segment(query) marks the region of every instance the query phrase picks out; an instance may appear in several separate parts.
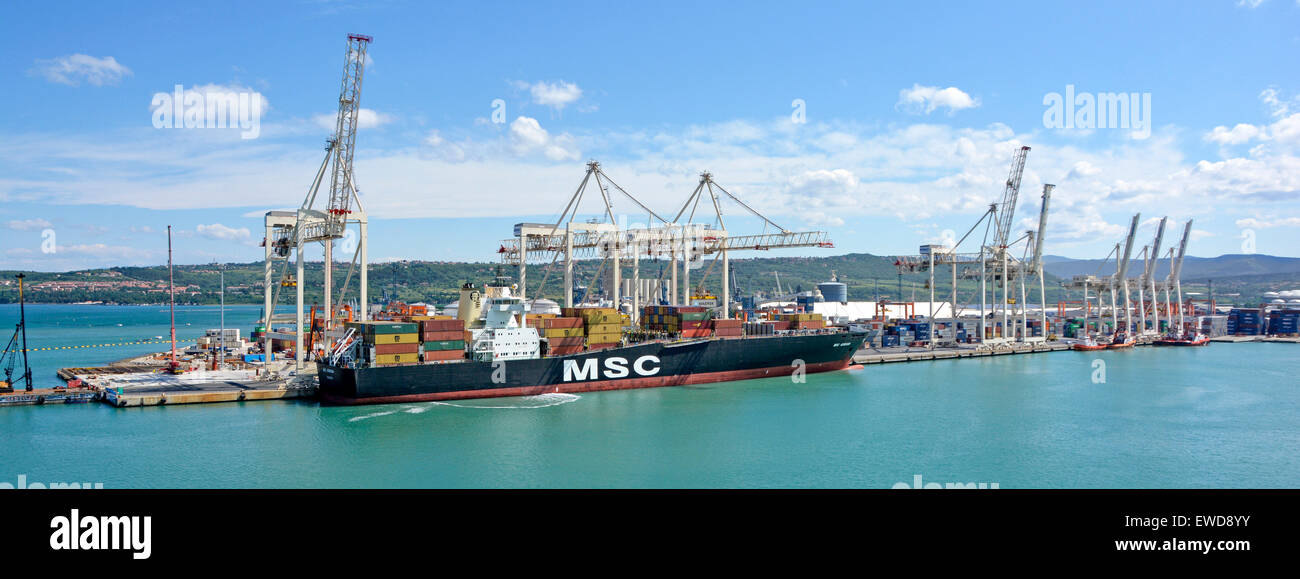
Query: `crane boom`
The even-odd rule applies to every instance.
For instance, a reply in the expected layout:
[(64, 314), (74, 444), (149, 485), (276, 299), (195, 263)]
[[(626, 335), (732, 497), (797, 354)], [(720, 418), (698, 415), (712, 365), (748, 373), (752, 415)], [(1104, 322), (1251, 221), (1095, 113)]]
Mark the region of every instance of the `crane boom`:
[(1037, 272), (1041, 263), (1042, 255), (1042, 249), (1044, 240), (1050, 197), (1055, 185), (1051, 184), (1044, 184), (1043, 189), (1038, 229), (1036, 233), (1033, 256), (1029, 269), (1030, 272)]
[(1175, 280), (1179, 279), (1186, 250), (1192, 227), (1193, 222), (1190, 218), (1186, 223), (1183, 236), (1182, 236), (1176, 256), (1172, 265), (1169, 280)]
[(1001, 202), (998, 206), (999, 211), (996, 245), (1000, 247), (1007, 247), (1011, 228), (1017, 202), (1018, 195), (1027, 155), (1031, 148), (1023, 145), (1015, 154), (1006, 182)]
[(1116, 284), (1124, 284), (1126, 277), (1137, 227), (1140, 217), (1140, 213), (1134, 215), (1131, 224), (1122, 253), (1122, 256), (1118, 263), (1116, 277)]
[(1162, 217), (1159, 223), (1151, 249), (1148, 255), (1150, 259), (1146, 263), (1142, 279), (1144, 281), (1152, 279), (1156, 269), (1156, 264), (1160, 254), (1160, 250), (1167, 220), (1167, 217)]
[(341, 233), (343, 221), (350, 212), (353, 189), (352, 169), (363, 75), (368, 45), (373, 39), (368, 36), (349, 33), (335, 131), (332, 141), (334, 157), (327, 221), (331, 224), (329, 235)]

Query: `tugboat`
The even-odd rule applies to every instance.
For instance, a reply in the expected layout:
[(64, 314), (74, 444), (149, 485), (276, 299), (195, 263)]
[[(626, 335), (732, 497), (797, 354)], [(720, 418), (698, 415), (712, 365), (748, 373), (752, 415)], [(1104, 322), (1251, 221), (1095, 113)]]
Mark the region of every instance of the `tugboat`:
[(1072, 349), (1082, 351), (1089, 351), (1104, 350), (1108, 348), (1108, 345), (1104, 344), (1100, 344), (1094, 340), (1091, 336), (1084, 338), (1082, 342), (1077, 342), (1072, 345)]
[(1180, 346), (1184, 347), (1191, 346), (1205, 346), (1210, 342), (1209, 337), (1198, 332), (1194, 334), (1190, 332), (1180, 337), (1168, 335), (1153, 342), (1154, 346)]
[(1118, 332), (1113, 335), (1111, 343), (1106, 346), (1107, 349), (1117, 349), (1130, 348), (1136, 345), (1136, 339), (1132, 338), (1125, 332)]

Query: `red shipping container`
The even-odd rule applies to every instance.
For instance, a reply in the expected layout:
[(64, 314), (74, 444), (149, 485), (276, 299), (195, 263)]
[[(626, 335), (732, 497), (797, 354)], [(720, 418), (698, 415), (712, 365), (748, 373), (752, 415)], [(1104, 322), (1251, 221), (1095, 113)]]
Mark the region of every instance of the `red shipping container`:
[(612, 348), (618, 345), (618, 343), (604, 343), (602, 344), (588, 344), (587, 348), (589, 351), (593, 351), (607, 349)]
[(544, 328), (578, 328), (583, 326), (583, 321), (581, 318), (571, 317), (558, 317), (547, 319)]
[(706, 322), (701, 320), (702, 321), (682, 321), (680, 324), (680, 328), (684, 330), (691, 329), (699, 329), (706, 328)]
[(406, 343), (404, 344), (380, 344), (374, 346), (376, 355), (399, 354), (411, 354), (418, 353), (420, 345), (419, 343)]
[(722, 328), (714, 331), (714, 335), (720, 337), (738, 337), (743, 335), (743, 330), (740, 328)]
[(440, 331), (427, 331), (422, 334), (422, 341), (454, 341), (464, 339), (464, 332), (461, 330), (444, 330)]
[(774, 330), (787, 330), (791, 329), (791, 322), (785, 321), (777, 321), (773, 322), (769, 322), (773, 326)]
[(575, 337), (553, 338), (546, 338), (552, 348), (571, 346), (582, 346), (585, 338), (581, 336), (573, 336)]
[(464, 320), (456, 319), (436, 319), (432, 320), (425, 320), (421, 322), (421, 331), (425, 333), (440, 331), (460, 331), (464, 329)]
[(715, 329), (732, 328), (741, 328), (741, 320), (726, 319), (710, 320), (711, 327)]
[(702, 329), (685, 329), (681, 331), (681, 338), (698, 338), (709, 337), (711, 333), (711, 330), (700, 328)]
[(551, 348), (548, 352), (548, 356), (560, 356), (574, 354), (582, 352), (583, 348), (580, 346), (563, 346), (565, 347)]
[(462, 359), (465, 357), (465, 352), (461, 350), (439, 350), (435, 351), (424, 351), (424, 361), (440, 361)]

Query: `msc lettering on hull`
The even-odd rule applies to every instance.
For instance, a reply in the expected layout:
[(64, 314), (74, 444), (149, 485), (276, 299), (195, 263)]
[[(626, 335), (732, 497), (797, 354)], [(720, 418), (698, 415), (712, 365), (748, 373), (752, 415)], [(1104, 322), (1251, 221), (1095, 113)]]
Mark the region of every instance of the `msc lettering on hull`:
[(629, 377), (630, 370), (640, 376), (653, 376), (660, 371), (660, 361), (657, 356), (646, 355), (638, 358), (630, 364), (626, 358), (615, 356), (603, 359), (603, 366), (600, 360), (591, 358), (580, 361), (574, 360), (564, 360), (564, 373), (563, 380), (567, 382), (600, 379), (615, 379)]

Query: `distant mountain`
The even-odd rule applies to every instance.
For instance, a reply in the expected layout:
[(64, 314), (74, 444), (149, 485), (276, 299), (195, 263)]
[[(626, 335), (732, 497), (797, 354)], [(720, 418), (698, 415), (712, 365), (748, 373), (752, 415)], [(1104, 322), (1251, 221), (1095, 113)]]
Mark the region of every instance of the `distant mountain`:
[[(1230, 277), (1269, 274), (1300, 274), (1300, 258), (1282, 257), (1258, 254), (1229, 254), (1211, 258), (1186, 256), (1183, 266), (1182, 279), (1186, 281), (1203, 281), (1209, 279), (1225, 279)], [(1115, 260), (1080, 260), (1057, 256), (1044, 256), (1044, 270), (1059, 277), (1068, 278), (1078, 275), (1109, 275), (1115, 272)], [(1170, 267), (1170, 259), (1160, 259), (1156, 266), (1157, 275), (1162, 277), (1168, 274)], [(1140, 258), (1134, 258), (1129, 269), (1145, 267)]]

